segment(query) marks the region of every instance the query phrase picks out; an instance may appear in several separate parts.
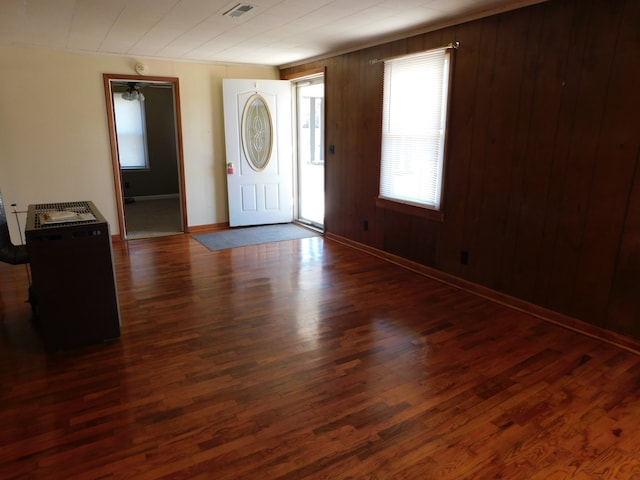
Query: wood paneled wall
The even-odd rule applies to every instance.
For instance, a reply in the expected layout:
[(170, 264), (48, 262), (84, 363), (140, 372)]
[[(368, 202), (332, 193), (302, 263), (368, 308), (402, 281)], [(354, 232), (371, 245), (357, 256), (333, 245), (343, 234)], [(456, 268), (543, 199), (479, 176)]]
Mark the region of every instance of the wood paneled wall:
[[(587, 322), (640, 339), (640, 125), (640, 0), (551, 0), (541, 4), (284, 70), (283, 77), (315, 67), (326, 67), (326, 144), (335, 146), (335, 153), (326, 156), (326, 231), (423, 264)], [(379, 186), (382, 64), (370, 64), (369, 60), (441, 46), (457, 39), (461, 45), (455, 54), (442, 223), (377, 207), (375, 201)], [(461, 265), (461, 251), (468, 251), (468, 264)]]

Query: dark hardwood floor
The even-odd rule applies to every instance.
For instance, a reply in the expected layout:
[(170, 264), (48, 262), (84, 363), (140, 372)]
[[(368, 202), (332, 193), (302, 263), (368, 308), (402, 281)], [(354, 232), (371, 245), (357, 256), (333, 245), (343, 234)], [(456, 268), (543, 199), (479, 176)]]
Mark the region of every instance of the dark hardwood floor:
[(30, 308), (26, 302), (27, 277), (24, 267), (0, 264), (0, 479), (439, 479), (640, 479), (640, 356), (570, 331), (440, 283), (367, 254), (320, 237), (212, 252), (187, 235), (116, 243), (114, 250), (122, 319), (122, 337), (115, 342), (45, 356), (30, 325)]

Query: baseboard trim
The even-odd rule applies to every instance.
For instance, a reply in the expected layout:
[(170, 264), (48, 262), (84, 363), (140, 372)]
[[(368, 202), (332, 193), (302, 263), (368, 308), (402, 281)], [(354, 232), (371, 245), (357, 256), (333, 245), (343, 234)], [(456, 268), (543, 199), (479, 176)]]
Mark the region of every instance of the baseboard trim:
[[(223, 222), (223, 223), (203, 225), (193, 226), (188, 226), (186, 230), (182, 233), (187, 234), (199, 234), (229, 229), (229, 222)], [(111, 239), (113, 243), (125, 241), (128, 239), (122, 239), (121, 234), (112, 234)]]
[(222, 222), (224, 223), (210, 224), (206, 225), (190, 226), (188, 228), (188, 234), (199, 234), (211, 232), (221, 230), (225, 230), (230, 228), (228, 222)]
[(136, 202), (139, 201), (145, 201), (156, 200), (167, 199), (180, 198), (180, 197), (179, 193), (174, 193), (172, 194), (164, 194), (152, 195), (140, 196), (126, 197), (129, 198), (133, 198)]
[(329, 232), (325, 232), (325, 238), (377, 257), (435, 280), (465, 291), (521, 312), (529, 314), (535, 317), (561, 327), (634, 353), (640, 356), (640, 341), (609, 330), (605, 329), (509, 295), (500, 292), (401, 257)]

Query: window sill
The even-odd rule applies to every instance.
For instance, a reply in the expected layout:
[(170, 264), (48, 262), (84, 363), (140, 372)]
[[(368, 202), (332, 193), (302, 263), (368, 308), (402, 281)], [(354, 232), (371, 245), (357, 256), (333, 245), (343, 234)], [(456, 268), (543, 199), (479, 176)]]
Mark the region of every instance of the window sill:
[(433, 209), (428, 207), (423, 207), (378, 197), (376, 200), (376, 206), (382, 208), (410, 215), (422, 217), (431, 220), (440, 222), (444, 222), (444, 215), (442, 211)]

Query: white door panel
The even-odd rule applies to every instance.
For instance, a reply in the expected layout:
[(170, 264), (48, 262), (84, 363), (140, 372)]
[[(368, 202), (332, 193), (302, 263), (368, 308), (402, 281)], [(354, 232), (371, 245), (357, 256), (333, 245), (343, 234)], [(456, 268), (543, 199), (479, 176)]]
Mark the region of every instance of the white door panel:
[(293, 166), (291, 104), (291, 85), (288, 81), (266, 80), (247, 80), (223, 79), (223, 94), (227, 163), (232, 165), (227, 174), (229, 217), (230, 226), (258, 225), (289, 222), (293, 220)]

